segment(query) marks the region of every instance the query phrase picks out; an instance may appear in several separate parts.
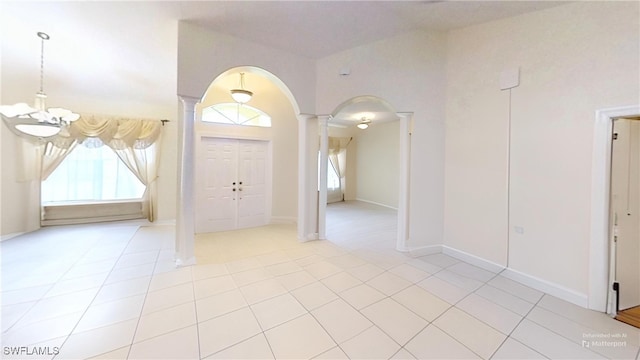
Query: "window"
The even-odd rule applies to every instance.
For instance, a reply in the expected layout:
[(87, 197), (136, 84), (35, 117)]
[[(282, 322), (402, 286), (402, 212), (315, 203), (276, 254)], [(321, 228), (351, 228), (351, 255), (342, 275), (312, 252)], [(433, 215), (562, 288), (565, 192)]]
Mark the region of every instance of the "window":
[(340, 179), (335, 169), (331, 163), (329, 161), (328, 166), (328, 179), (327, 186), (328, 190), (333, 191), (339, 191), (341, 187), (340, 186)]
[(145, 187), (118, 157), (114, 151), (107, 146), (103, 146), (95, 148), (88, 148), (82, 145), (78, 145), (73, 150), (62, 162), (46, 180), (42, 182), (42, 203), (63, 202), (84, 202), (114, 200), (141, 199), (145, 191)]
[(207, 107), (202, 110), (202, 121), (205, 122), (251, 126), (266, 127), (271, 127), (271, 117), (263, 111), (245, 104), (233, 103), (221, 103)]

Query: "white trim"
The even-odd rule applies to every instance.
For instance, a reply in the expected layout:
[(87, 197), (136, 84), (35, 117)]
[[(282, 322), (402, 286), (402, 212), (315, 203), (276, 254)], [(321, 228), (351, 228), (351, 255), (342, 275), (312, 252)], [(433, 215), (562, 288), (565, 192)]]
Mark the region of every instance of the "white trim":
[(409, 248), (408, 251), (409, 255), (413, 257), (418, 257), (436, 254), (442, 253), (443, 247), (443, 245), (431, 245), (427, 246), (424, 246), (412, 248)]
[(149, 225), (146, 226), (164, 226), (171, 225), (175, 226), (176, 222), (176, 219), (164, 219), (160, 220), (156, 220), (153, 222), (149, 222)]
[(329, 139), (328, 130), (328, 124), (329, 116), (321, 115), (323, 116), (318, 116), (320, 135), (320, 156), (318, 173), (319, 171), (318, 198), (318, 235), (319, 239), (326, 239), (326, 214), (328, 190), (327, 187), (328, 177), (328, 150), (328, 143)]
[(179, 96), (182, 106), (182, 110), (179, 123), (179, 140), (178, 155), (179, 159), (178, 166), (179, 171), (177, 185), (178, 192), (177, 197), (176, 238), (175, 244), (176, 258), (176, 263), (187, 265), (195, 262), (194, 192), (195, 140), (196, 105), (199, 103), (200, 99), (187, 96)]
[(511, 268), (506, 268), (501, 274), (502, 276), (520, 283), (524, 285), (569, 302), (587, 309), (588, 302), (588, 298), (587, 294), (581, 293), (558, 284), (547, 281)]
[(612, 139), (612, 119), (620, 117), (636, 115), (640, 114), (640, 105), (628, 106), (596, 110), (595, 117), (592, 165), (591, 208), (591, 234), (589, 248), (589, 288), (587, 305), (589, 309), (611, 313), (612, 309), (607, 307), (608, 297), (611, 297), (611, 289), (609, 285), (609, 211), (611, 151)]
[(272, 224), (295, 224), (297, 223), (297, 219), (295, 217), (279, 216), (272, 216), (270, 219), (269, 223)]
[(442, 247), (442, 253), (458, 259), (470, 264), (492, 272), (498, 273), (505, 270), (505, 266), (499, 264), (471, 254), (448, 246), (444, 245)]
[(363, 199), (361, 198), (357, 198), (354, 200), (358, 201), (371, 204), (382, 207), (383, 207), (398, 211), (397, 210), (399, 209), (397, 207), (393, 207), (388, 205), (372, 201)]
[(22, 235), (27, 233), (29, 232), (16, 232), (18, 233), (14, 233), (3, 235), (0, 238), (0, 242), (8, 240)]
[(442, 253), (476, 266), (495, 273), (499, 273), (503, 276), (526, 286), (554, 296), (582, 307), (587, 308), (588, 303), (588, 299), (587, 295), (565, 287), (561, 285), (547, 281), (511, 268), (507, 268), (501, 265), (485, 259), (445, 245), (432, 245), (409, 249), (410, 256), (417, 257)]
[(316, 240), (318, 237), (318, 224), (317, 220), (318, 202), (318, 169), (317, 162), (318, 142), (317, 119), (315, 115), (305, 114), (298, 114), (298, 217), (297, 236), (299, 240), (303, 242), (311, 240)]
[(194, 265), (196, 264), (196, 260), (195, 256), (189, 258), (184, 261), (179, 258), (179, 257), (175, 259), (176, 267), (185, 267), (189, 266)]

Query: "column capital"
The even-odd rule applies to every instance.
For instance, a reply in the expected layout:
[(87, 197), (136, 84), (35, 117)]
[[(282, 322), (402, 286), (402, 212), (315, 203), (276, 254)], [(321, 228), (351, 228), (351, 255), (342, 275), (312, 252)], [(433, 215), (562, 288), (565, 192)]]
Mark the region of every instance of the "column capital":
[(179, 98), (184, 106), (186, 107), (191, 106), (189, 107), (193, 108), (199, 103), (201, 99), (199, 98), (194, 97), (185, 95), (178, 95)]

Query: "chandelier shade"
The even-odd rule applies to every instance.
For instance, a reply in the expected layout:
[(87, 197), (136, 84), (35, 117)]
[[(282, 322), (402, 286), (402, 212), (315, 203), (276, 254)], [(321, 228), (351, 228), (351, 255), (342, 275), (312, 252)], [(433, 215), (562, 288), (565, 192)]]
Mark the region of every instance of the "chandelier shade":
[(364, 117), (363, 117), (360, 122), (355, 126), (358, 128), (364, 130), (368, 128), (370, 123), (371, 123), (371, 120)]
[(242, 104), (246, 103), (251, 100), (253, 94), (251, 91), (244, 89), (244, 73), (240, 73), (240, 88), (238, 89), (234, 89), (230, 90), (231, 95), (234, 100), (238, 103)]
[(40, 77), (40, 90), (36, 94), (33, 108), (25, 103), (19, 103), (12, 105), (0, 105), (0, 114), (5, 122), (11, 129), (19, 135), (23, 135), (34, 138), (47, 138), (58, 134), (63, 126), (68, 126), (70, 123), (79, 119), (79, 115), (69, 110), (61, 108), (46, 108), (46, 100), (47, 96), (44, 92), (43, 88), (44, 68), (44, 41), (50, 39), (48, 34), (41, 32), (36, 33), (41, 40)]

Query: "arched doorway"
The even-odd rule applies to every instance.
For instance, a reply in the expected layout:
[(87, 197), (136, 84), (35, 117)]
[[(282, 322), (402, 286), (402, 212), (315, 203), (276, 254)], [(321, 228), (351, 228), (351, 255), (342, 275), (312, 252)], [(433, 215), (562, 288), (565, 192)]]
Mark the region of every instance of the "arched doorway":
[[(216, 91), (221, 91), (219, 87), (211, 86), (204, 92), (202, 98), (180, 97), (183, 107), (181, 129), (182, 141), (178, 144), (181, 148), (180, 176), (178, 183), (179, 194), (178, 199), (178, 213), (176, 221), (176, 261), (178, 265), (189, 265), (195, 263), (194, 244), (196, 202), (194, 198), (196, 194), (194, 187), (196, 183), (197, 151), (199, 141), (203, 136), (238, 137), (257, 140), (264, 135), (240, 134), (234, 131), (220, 132), (220, 129), (216, 130), (207, 129), (199, 123), (198, 104), (205, 100)], [(214, 78), (211, 85), (219, 84), (221, 80), (237, 75), (241, 72), (267, 80), (271, 87), (280, 93), (280, 97), (289, 109), (289, 115), (296, 120), (294, 125), (303, 120), (307, 121), (308, 117), (300, 114), (296, 100), (290, 90), (277, 76), (266, 70), (258, 67), (243, 66), (229, 69)], [(296, 158), (297, 152), (289, 149), (283, 152), (294, 155), (287, 162), (295, 168), (288, 176), (295, 186), (297, 179), (295, 179), (298, 173), (295, 169), (299, 163)], [(292, 128), (285, 136), (297, 143), (298, 130)], [(257, 98), (262, 90), (263, 97), (269, 89), (257, 87), (251, 89)], [(298, 203), (293, 205), (293, 212), (300, 211)], [(266, 140), (275, 141), (278, 136), (277, 134), (271, 134), (272, 138)], [(289, 219), (294, 222), (297, 216), (293, 215)], [(298, 210), (294, 209), (298, 205)], [(287, 187), (289, 191), (291, 186)]]
[[(366, 127), (386, 126), (390, 123), (397, 123), (397, 138), (392, 142), (398, 145), (395, 150), (399, 159), (397, 163), (393, 162), (393, 172), (397, 172), (398, 177), (393, 182), (393, 189), (388, 190), (393, 194), (390, 198), (379, 202), (385, 205), (397, 209), (397, 224), (395, 248), (400, 251), (407, 251), (409, 208), (409, 172), (410, 150), (410, 126), (413, 114), (407, 113), (399, 113), (386, 100), (373, 96), (360, 96), (348, 100), (339, 105), (330, 116), (320, 117), (321, 139), (320, 153), (319, 196), (318, 210), (319, 216), (319, 238), (326, 238), (327, 177), (329, 166), (336, 167), (330, 158), (329, 139), (330, 126), (345, 129), (344, 134), (356, 134), (349, 130), (366, 131)], [(355, 128), (359, 125), (360, 129)]]

